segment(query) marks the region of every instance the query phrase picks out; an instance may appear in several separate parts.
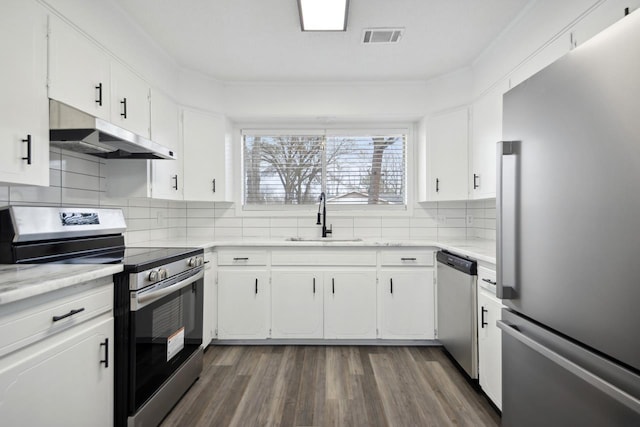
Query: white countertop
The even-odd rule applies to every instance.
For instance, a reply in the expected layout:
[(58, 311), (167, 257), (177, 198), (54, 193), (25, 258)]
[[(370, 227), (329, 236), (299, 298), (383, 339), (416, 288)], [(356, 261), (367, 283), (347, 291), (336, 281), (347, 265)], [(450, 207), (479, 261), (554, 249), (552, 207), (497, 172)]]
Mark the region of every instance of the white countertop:
[(64, 288), (76, 285), (121, 272), (124, 267), (119, 264), (89, 265), (63, 264), (18, 264), (16, 265), (0, 265), (0, 306), (9, 303)]
[[(359, 240), (354, 241), (344, 240), (310, 240), (292, 241), (283, 239), (277, 240), (241, 240), (219, 241), (177, 238), (177, 239), (157, 240), (133, 244), (130, 246), (145, 247), (196, 247), (206, 249), (221, 247), (434, 247), (443, 249), (480, 261), (496, 264), (496, 242), (492, 240), (476, 239), (405, 240), (399, 241)], [(82, 283), (121, 272), (123, 268), (120, 264), (98, 265), (55, 264), (22, 264), (20, 265), (0, 265), (0, 305)]]
[(218, 247), (435, 247), (450, 251), (463, 256), (492, 264), (496, 264), (496, 244), (495, 240), (479, 239), (453, 239), (386, 241), (374, 240), (333, 240), (329, 238), (325, 240), (307, 240), (293, 241), (282, 239), (262, 240), (252, 239), (242, 240), (216, 241), (196, 239), (175, 238), (177, 239), (157, 240), (133, 244), (130, 246), (167, 247), (195, 247), (207, 249)]

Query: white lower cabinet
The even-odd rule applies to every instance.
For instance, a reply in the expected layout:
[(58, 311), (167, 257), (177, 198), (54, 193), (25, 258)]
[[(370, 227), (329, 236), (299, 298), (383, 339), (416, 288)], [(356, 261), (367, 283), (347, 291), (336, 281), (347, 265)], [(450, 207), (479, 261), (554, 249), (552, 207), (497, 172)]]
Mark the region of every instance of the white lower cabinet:
[(272, 313), (271, 326), (272, 330), (271, 338), (323, 338), (324, 334), (323, 325), (323, 286), (322, 273), (302, 269), (292, 270), (272, 270)]
[(380, 292), (379, 296), (380, 306), (380, 338), (387, 339), (434, 339), (434, 333), (435, 327), (433, 269), (429, 268), (413, 268), (408, 271), (399, 269), (382, 269), (379, 276)]
[(324, 274), (325, 301), (324, 314), (324, 337), (330, 339), (340, 338), (345, 339), (376, 339), (376, 269), (367, 269), (339, 270)]
[[(64, 337), (54, 336), (20, 352), (25, 354), (17, 363), (2, 367), (0, 371), (0, 412), (3, 425), (12, 426), (102, 426), (113, 426), (113, 317), (93, 322), (91, 326), (76, 327), (68, 331)], [(108, 366), (105, 365), (104, 360), (108, 360)]]
[(80, 285), (57, 290), (0, 306), (0, 424), (10, 426), (97, 426), (112, 427), (114, 420), (114, 350), (113, 283), (110, 276)]
[[(217, 249), (217, 338), (222, 340), (287, 339), (341, 339), (352, 340), (387, 339), (434, 339), (434, 319), (433, 248), (399, 248), (389, 249), (340, 247), (328, 249), (291, 247), (270, 249), (264, 248), (229, 247)], [(386, 286), (393, 281), (393, 292)]]
[[(501, 409), (502, 395), (502, 371), (501, 332), (497, 325), (497, 321), (501, 319), (502, 304), (495, 294), (479, 285), (478, 294), (478, 335), (479, 383), (482, 389), (495, 405)], [(479, 268), (478, 278), (481, 283), (483, 278), (487, 278), (495, 283), (495, 272)]]
[(264, 268), (257, 269), (239, 267), (241, 268), (220, 268), (218, 272), (218, 339), (265, 339), (269, 337), (270, 321), (270, 297), (269, 274), (268, 270)]

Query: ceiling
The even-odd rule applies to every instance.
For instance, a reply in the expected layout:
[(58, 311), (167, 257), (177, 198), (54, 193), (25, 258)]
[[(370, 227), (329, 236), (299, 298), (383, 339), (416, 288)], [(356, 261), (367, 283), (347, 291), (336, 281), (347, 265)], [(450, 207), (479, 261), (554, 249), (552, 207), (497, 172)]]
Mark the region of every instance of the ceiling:
[[(470, 65), (532, 0), (350, 0), (347, 32), (301, 32), (296, 0), (132, 0), (115, 0), (127, 14), (183, 67), (226, 81), (272, 81), (276, 82), (305, 81), (392, 81), (425, 80)], [(363, 29), (372, 27), (401, 27), (406, 29), (399, 44), (361, 44)]]

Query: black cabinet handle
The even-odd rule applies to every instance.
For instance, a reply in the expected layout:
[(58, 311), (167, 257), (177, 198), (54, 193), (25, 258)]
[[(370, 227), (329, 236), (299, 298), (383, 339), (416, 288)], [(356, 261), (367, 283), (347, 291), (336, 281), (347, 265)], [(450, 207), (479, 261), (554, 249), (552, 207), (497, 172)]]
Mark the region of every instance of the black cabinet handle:
[(255, 293), (257, 296), (258, 292), (258, 278), (256, 278), (255, 281)]
[(102, 83), (99, 83), (98, 86), (95, 86), (98, 95), (96, 100), (94, 101), (99, 105), (97, 106), (102, 106), (103, 104), (103, 87)]
[(394, 279), (390, 278), (390, 293), (393, 294), (393, 280)]
[(63, 315), (59, 316), (53, 316), (52, 321), (55, 322), (59, 321), (66, 318), (74, 315), (84, 311), (85, 309), (86, 308), (82, 308), (78, 309), (74, 309), (67, 313)]
[(484, 328), (486, 324), (487, 326), (488, 324), (489, 323), (485, 322), (485, 316), (484, 318), (485, 313), (489, 310), (486, 310), (482, 305), (481, 310), (481, 328)]
[(332, 278), (332, 294), (335, 294), (335, 280), (336, 279)]
[(174, 186), (172, 188), (176, 190), (177, 192), (178, 188), (178, 176), (177, 174), (173, 176), (173, 179), (175, 182)]
[(212, 192), (215, 193), (216, 191), (216, 179), (213, 179), (212, 182)]
[(473, 189), (478, 189), (479, 187), (478, 181), (479, 175), (474, 173), (473, 176)]
[(401, 261), (416, 261), (417, 259), (418, 258), (412, 257), (401, 257)]
[(498, 283), (495, 281), (493, 281), (487, 278), (483, 278), (482, 281), (486, 282), (492, 285), (496, 285)]
[(236, 261), (247, 261), (250, 259), (247, 257), (234, 257), (233, 260)]
[(120, 115), (125, 119), (127, 119), (127, 99), (126, 97), (121, 101), (120, 102), (123, 106), (123, 111)]
[(104, 364), (105, 368), (109, 368), (109, 339), (107, 338), (106, 337), (104, 342), (99, 344), (101, 347), (105, 346), (105, 358), (102, 360), (100, 360), (100, 364)]
[(439, 192), (439, 180), (440, 179), (436, 178), (436, 193)]
[(317, 293), (316, 292), (316, 280), (314, 276), (313, 281), (313, 294)]
[(30, 134), (28, 134), (26, 139), (22, 139), (22, 142), (26, 142), (27, 144), (27, 155), (26, 157), (22, 157), (22, 160), (26, 160), (28, 165), (31, 165), (32, 161), (32, 139)]

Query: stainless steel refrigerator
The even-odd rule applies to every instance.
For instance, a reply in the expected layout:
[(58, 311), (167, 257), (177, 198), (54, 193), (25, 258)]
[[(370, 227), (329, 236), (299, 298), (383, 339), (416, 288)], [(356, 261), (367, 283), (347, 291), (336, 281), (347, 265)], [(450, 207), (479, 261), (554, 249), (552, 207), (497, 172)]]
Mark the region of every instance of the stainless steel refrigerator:
[(503, 142), (498, 144), (498, 292), (507, 308), (498, 324), (503, 331), (503, 426), (640, 426), (640, 14), (638, 10), (511, 90), (504, 95)]

